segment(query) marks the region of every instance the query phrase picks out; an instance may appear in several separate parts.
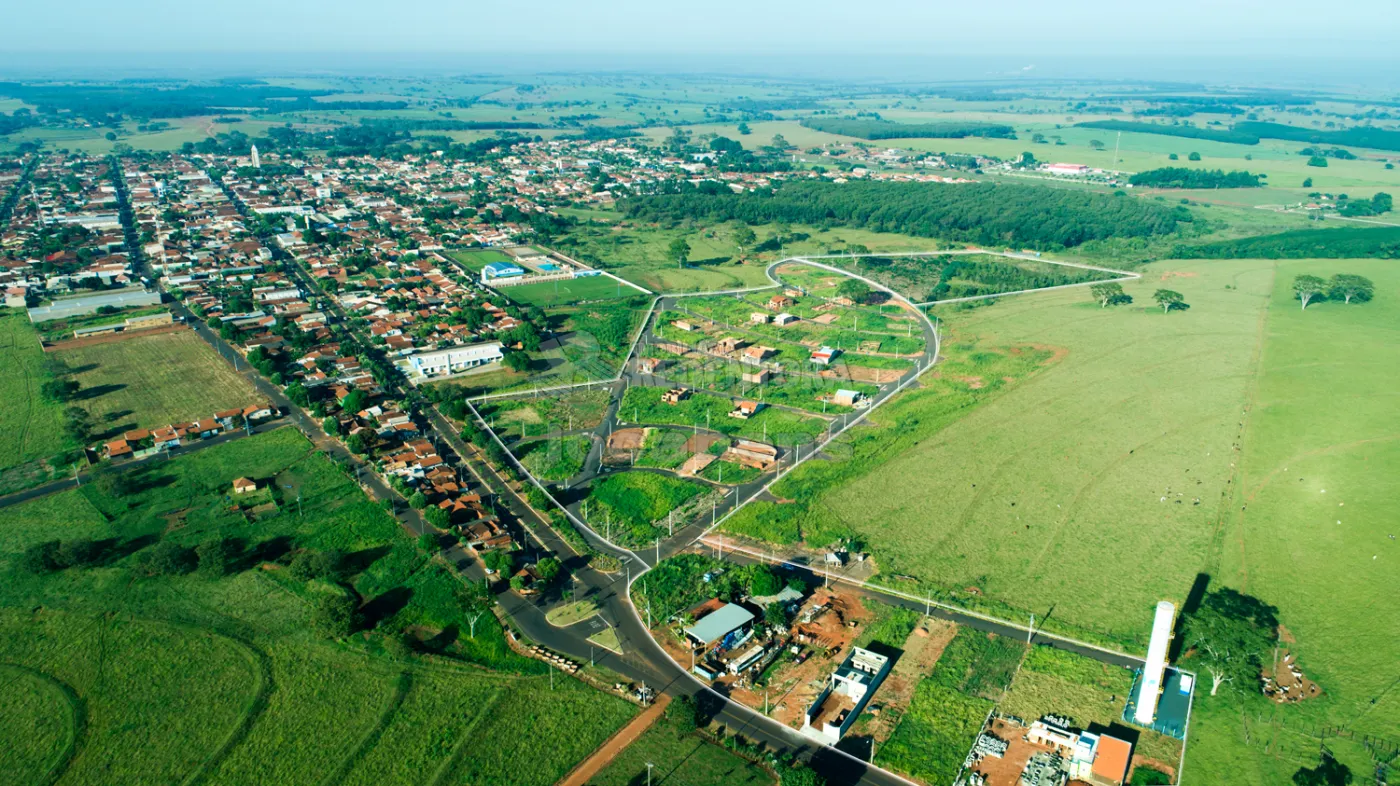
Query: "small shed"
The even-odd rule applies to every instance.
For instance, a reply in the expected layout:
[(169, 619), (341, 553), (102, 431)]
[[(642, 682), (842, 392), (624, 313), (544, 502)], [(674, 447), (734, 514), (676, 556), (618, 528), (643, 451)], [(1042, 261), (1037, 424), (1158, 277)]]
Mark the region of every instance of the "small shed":
[(241, 477), (234, 480), (232, 484), (233, 493), (238, 494), (250, 493), (258, 489), (256, 482), (245, 477)]

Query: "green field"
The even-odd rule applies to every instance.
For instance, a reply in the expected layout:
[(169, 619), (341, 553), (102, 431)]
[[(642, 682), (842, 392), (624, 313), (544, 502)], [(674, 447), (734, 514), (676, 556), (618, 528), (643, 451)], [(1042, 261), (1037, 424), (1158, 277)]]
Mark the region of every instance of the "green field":
[(0, 394), (8, 405), (0, 409), (0, 470), (51, 456), (66, 446), (63, 431), (63, 405), (45, 399), (41, 394), (41, 385), (51, 377), (36, 333), (24, 312), (5, 309), (0, 315), (0, 367), (6, 369), (0, 375)]
[[(1400, 324), (1400, 306), (1394, 299), (1400, 279), (1392, 262), (1380, 260), (1279, 261), (1265, 327), (1267, 336), (1250, 396), (1238, 477), (1222, 519), (1223, 527), (1212, 571), (1223, 585), (1237, 587), (1280, 607), (1279, 616), (1297, 642), (1288, 645), (1307, 676), (1322, 685), (1325, 696), (1283, 709), (1256, 695), (1245, 701), (1236, 693), (1198, 699), (1186, 770), (1232, 773), (1230, 783), (1261, 782), (1315, 761), (1316, 736), (1305, 733), (1332, 724), (1400, 743), (1400, 693), (1394, 688), (1400, 653), (1400, 608), (1377, 599), (1400, 595), (1400, 533), (1391, 514), (1398, 497), (1393, 479), (1400, 464), (1400, 426), (1394, 401), (1400, 370), (1394, 336)], [(1376, 301), (1361, 306), (1325, 302), (1301, 311), (1291, 296), (1291, 278), (1304, 272), (1326, 277), (1339, 272), (1365, 275), (1377, 283)], [(1337, 752), (1356, 774), (1370, 772), (1370, 760), (1354, 744)], [(1242, 717), (1253, 717), (1258, 731), (1280, 741), (1273, 747), (1241, 729)], [(1236, 774), (1227, 762), (1240, 760), (1250, 763)]]
[[(100, 478), (79, 488), (0, 511), (0, 567), (8, 578), (0, 588), (0, 657), (15, 685), (1, 704), (0, 729), (31, 721), (53, 734), (0, 749), (0, 772), (55, 771), (57, 784), (180, 782), (422, 783), (552, 784), (635, 713), (630, 705), (565, 677), (547, 678), (545, 665), (510, 653), (499, 625), (477, 624), (474, 639), (454, 594), (457, 583), (439, 563), (429, 560), (386, 514), (295, 431), (284, 429), (217, 447), (135, 473), (120, 487)], [(374, 628), (334, 643), (313, 632), (311, 606), (333, 586), (323, 579), (299, 580), (285, 566), (295, 553), (339, 548), (346, 590), (363, 601), (362, 612)], [(216, 534), (239, 540), (228, 573), (146, 576), (137, 569), (157, 539), (193, 546)], [(89, 565), (36, 575), (18, 567), (17, 554), (43, 540), (96, 540), (103, 555)], [(254, 520), (225, 500), (229, 479), (242, 474), (270, 484), (277, 505)], [(400, 630), (410, 634), (424, 653), (403, 659), (386, 654), (380, 642)], [(64, 741), (78, 728), (77, 753), (67, 760)], [(83, 723), (73, 719), (74, 701), (84, 710)], [(527, 725), (538, 732), (522, 739), (516, 732)], [(308, 516), (303, 520), (294, 499), (298, 492)]]
[(653, 764), (651, 783), (658, 786), (772, 786), (774, 779), (767, 770), (692, 733), (687, 733), (676, 722), (663, 717), (626, 748), (599, 773), (589, 780), (589, 786), (630, 786), (645, 782), (649, 763)]
[(643, 294), (637, 289), (606, 276), (590, 276), (581, 278), (497, 287), (498, 291), (515, 302), (544, 308), (571, 304), (586, 301), (607, 300)]
[[(952, 332), (944, 346), (977, 357), (986, 347), (1036, 345), (1064, 355), (1052, 368), (975, 408), (879, 469), (830, 493), (825, 499), (833, 516), (851, 522), (881, 558), (882, 572), (914, 575), (945, 591), (977, 586), (984, 598), (1043, 615), (1052, 603), (1055, 621), (1135, 646), (1145, 646), (1152, 604), (1163, 598), (1182, 599), (1208, 556), (1230, 476), (1251, 366), (1263, 336), (1262, 323), (1273, 276), (1269, 262), (1160, 263), (1123, 288), (1137, 300), (1132, 306), (1101, 310), (1084, 291), (1072, 290), (1011, 299), (990, 307), (943, 315)], [(1192, 309), (1164, 315), (1149, 299), (1158, 286), (1181, 290)], [(973, 373), (967, 384), (987, 385), (987, 376)], [(965, 375), (950, 365), (943, 373)]]
[(559, 482), (567, 480), (577, 474), (583, 469), (585, 460), (592, 444), (592, 440), (584, 436), (570, 436), (557, 439), (534, 440), (515, 447), (515, 452), (522, 458), (522, 463), (531, 473), (544, 482)]
[(83, 385), (76, 402), (92, 415), (102, 434), (110, 435), (134, 428), (150, 428), (208, 417), (219, 411), (248, 406), (259, 401), (253, 386), (192, 331), (180, 331), (64, 350), (54, 353), (55, 358), (73, 372), (69, 376)]

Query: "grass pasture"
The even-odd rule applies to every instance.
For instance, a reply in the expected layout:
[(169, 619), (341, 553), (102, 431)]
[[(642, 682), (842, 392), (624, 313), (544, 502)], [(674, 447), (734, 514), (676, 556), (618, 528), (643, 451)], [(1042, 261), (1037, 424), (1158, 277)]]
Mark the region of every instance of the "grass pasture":
[[(57, 771), (59, 784), (152, 783), (465, 783), (522, 786), (554, 782), (636, 712), (631, 705), (558, 675), (552, 687), (544, 665), (510, 653), (499, 625), (478, 624), (473, 639), (454, 595), (455, 579), (426, 557), (386, 514), (290, 428), (208, 449), (136, 474), (132, 487), (118, 494), (102, 479), (0, 512), (0, 661), (13, 688), (0, 703), (0, 730), (29, 723), (52, 734), (0, 749), (0, 772)], [(361, 611), (383, 631), (415, 630), (431, 653), (400, 660), (384, 654), (374, 633), (331, 644), (312, 631), (310, 605), (327, 584), (297, 580), (281, 565), (300, 549), (341, 549), (347, 589), (365, 602)], [(243, 556), (229, 575), (140, 576), (133, 564), (156, 538), (193, 546), (215, 533), (241, 540)], [(37, 576), (19, 569), (15, 556), (31, 545), (54, 537), (66, 541), (88, 538), (104, 543), (105, 556), (93, 566)], [(278, 494), (299, 491), (310, 514), (303, 520), (293, 503), (253, 522), (229, 508), (224, 496), (229, 479), (241, 474), (269, 482)], [(76, 755), (63, 762), (73, 720), (63, 712), (65, 684), (87, 713)], [(526, 739), (515, 732), (524, 727), (539, 730)]]
[(0, 409), (0, 468), (7, 468), (52, 455), (64, 447), (63, 424), (63, 405), (49, 401), (41, 395), (41, 387), (51, 376), (36, 333), (23, 311), (6, 310), (0, 313), (0, 366), (5, 369), (0, 375), (0, 394), (8, 405)]
[[(1049, 624), (1064, 624), (1136, 646), (1145, 646), (1152, 604), (1163, 598), (1182, 600), (1207, 558), (1230, 479), (1251, 366), (1259, 346), (1273, 271), (1269, 262), (1219, 262), (1208, 264), (1162, 263), (1147, 270), (1143, 280), (1124, 283), (1134, 305), (1102, 310), (1079, 289), (1025, 296), (990, 307), (944, 315), (952, 334), (944, 347), (978, 356), (982, 345), (1040, 345), (1063, 356), (1053, 368), (973, 409), (874, 472), (826, 497), (833, 516), (849, 522), (871, 543), (884, 572), (914, 575), (947, 592), (969, 587), (1020, 612), (1055, 610)], [(1181, 291), (1192, 309), (1165, 315), (1151, 306), (1150, 293), (1161, 286)], [(941, 504), (913, 510), (914, 501), (932, 498)], [(987, 384), (985, 374), (967, 384)]]
[(133, 428), (148, 428), (211, 416), (215, 412), (256, 403), (257, 397), (252, 385), (192, 331), (178, 331), (59, 351), (55, 357), (75, 372), (71, 376), (82, 385), (78, 403), (112, 433)]

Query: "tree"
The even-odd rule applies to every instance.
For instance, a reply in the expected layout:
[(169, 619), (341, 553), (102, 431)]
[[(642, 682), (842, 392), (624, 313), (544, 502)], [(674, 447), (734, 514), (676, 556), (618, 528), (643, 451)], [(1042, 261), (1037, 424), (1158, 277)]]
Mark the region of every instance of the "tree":
[(780, 772), (780, 786), (825, 786), (826, 780), (814, 770), (802, 764), (795, 763)]
[(83, 408), (76, 406), (70, 406), (64, 409), (64, 421), (63, 426), (65, 435), (73, 442), (83, 445), (88, 443), (91, 438), (92, 423), (90, 414)]
[(692, 250), (688, 243), (682, 238), (676, 238), (668, 245), (668, 253), (678, 260), (678, 266), (683, 267), (688, 259), (688, 257)]
[(1302, 309), (1306, 309), (1310, 301), (1325, 299), (1327, 288), (1326, 282), (1318, 276), (1305, 274), (1294, 277), (1293, 288), (1296, 298), (1300, 300)]
[(73, 567), (88, 567), (98, 564), (104, 556), (104, 549), (93, 540), (87, 538), (63, 542), (57, 555), (58, 562), (62, 568)]
[(198, 572), (203, 575), (213, 577), (222, 577), (231, 572), (239, 554), (235, 544), (231, 539), (219, 536), (215, 536), (201, 543), (195, 550), (198, 564)]
[(786, 609), (782, 603), (775, 601), (767, 605), (764, 610), (764, 622), (771, 627), (783, 627), (787, 625), (788, 617)]
[(191, 572), (197, 566), (197, 560), (193, 550), (169, 540), (163, 540), (151, 549), (142, 553), (142, 558), (138, 564), (142, 571), (149, 576), (163, 575), (168, 576), (181, 575)]
[(429, 506), (423, 513), (425, 519), (432, 525), (440, 529), (447, 529), (451, 524), (451, 518), (449, 513), (441, 507), (435, 506)]
[(1314, 768), (1301, 768), (1293, 774), (1292, 780), (1295, 786), (1346, 786), (1352, 782), (1353, 777), (1348, 767), (1335, 759), (1329, 750), (1323, 749), (1321, 756), (1321, 760), (1318, 766)]
[(348, 394), (341, 402), (341, 406), (342, 410), (348, 413), (356, 413), (364, 409), (368, 402), (368, 396), (363, 390), (355, 389)]
[(1164, 289), (1160, 289), (1153, 293), (1154, 300), (1163, 308), (1164, 313), (1174, 310), (1184, 310), (1189, 308), (1189, 304), (1185, 304), (1184, 297), (1181, 293), (1175, 291)]
[(1188, 161), (1201, 161), (1201, 155), (1197, 152), (1191, 152), (1188, 156)]
[(511, 589), (517, 592), (522, 592), (526, 587), (526, 583), (524, 577), (519, 575), (515, 575), (510, 578), (509, 585)]
[(839, 296), (847, 298), (858, 304), (862, 304), (867, 301), (871, 293), (871, 288), (863, 282), (852, 278), (846, 278), (839, 286), (837, 292)]
[(1328, 297), (1332, 299), (1341, 299), (1348, 305), (1354, 298), (1358, 302), (1367, 302), (1372, 299), (1374, 291), (1374, 285), (1372, 281), (1362, 276), (1350, 274), (1335, 274), (1328, 283)]
[(1096, 139), (1092, 139), (1089, 143), (1090, 147), (1095, 150), (1099, 151), (1104, 149), (1105, 145), (1101, 140)]
[(25, 549), (21, 556), (19, 564), (27, 572), (39, 575), (51, 573), (62, 568), (58, 557), (61, 545), (57, 539), (36, 544)]
[(435, 554), (440, 550), (438, 538), (437, 534), (430, 532), (424, 532), (419, 536), (418, 541), (419, 548), (430, 555)]
[(1101, 308), (1126, 302), (1131, 304), (1131, 297), (1125, 294), (1120, 283), (1114, 282), (1106, 282), (1090, 286), (1090, 292), (1094, 299), (1100, 303)]
[(775, 595), (782, 589), (784, 585), (780, 578), (773, 573), (766, 565), (756, 565), (748, 588), (751, 595), (761, 597)]
[(1385, 192), (1378, 192), (1371, 198), (1371, 209), (1377, 214), (1389, 212), (1393, 209), (1393, 196)]
[(547, 583), (551, 583), (559, 576), (562, 571), (562, 563), (557, 558), (551, 557), (546, 557), (536, 562), (536, 570), (542, 579)]
[(420, 490), (414, 492), (409, 498), (408, 502), (411, 507), (416, 510), (423, 510), (427, 505), (427, 499), (425, 494)]
[(1177, 153), (1170, 153), (1169, 156), (1169, 160), (1175, 161), (1180, 159)]
[(739, 256), (742, 257), (745, 249), (753, 246), (757, 239), (755, 234), (752, 229), (746, 224), (740, 224), (734, 231), (732, 237), (733, 241), (738, 248)]
[(740, 122), (737, 127), (737, 130), (740, 135), (749, 135), (751, 131), (750, 127), (744, 122)]
[(690, 734), (700, 726), (701, 719), (697, 703), (692, 696), (682, 695), (672, 700), (665, 710), (665, 714), (669, 720), (674, 721), (681, 735)]
[(75, 396), (82, 387), (79, 382), (69, 379), (55, 379), (44, 382), (41, 387), (41, 393), (47, 400), (57, 403), (67, 402)]
[(1212, 679), (1211, 696), (1215, 695), (1223, 684), (1232, 682), (1237, 688), (1257, 682), (1263, 660), (1276, 641), (1277, 621), (1273, 607), (1231, 589), (1208, 594), (1198, 610), (1186, 618), (1183, 630), (1185, 650), (1196, 658)]
[(351, 635), (358, 624), (358, 605), (353, 597), (344, 591), (322, 596), (316, 603), (313, 611), (312, 624), (315, 630), (326, 638), (339, 639)]
[(512, 572), (514, 567), (514, 560), (511, 554), (500, 550), (493, 550), (485, 553), (482, 558), (484, 564), (486, 568), (503, 574)]
[(1311, 178), (1307, 178), (1303, 181), (1302, 186), (1304, 188), (1310, 188), (1313, 186), (1313, 182)]
[(531, 363), (530, 359), (527, 353), (518, 351), (507, 351), (502, 358), (507, 368), (514, 372), (523, 373), (529, 370)]
[(331, 416), (327, 416), (322, 421), (321, 426), (323, 431), (328, 435), (335, 435), (339, 433), (340, 429), (340, 424), (339, 420)]
[(376, 437), (374, 433), (367, 429), (363, 429), (350, 435), (346, 440), (347, 446), (351, 452), (360, 455), (364, 455), (370, 452), (373, 448), (376, 442)]
[(1329, 166), (1326, 157), (1314, 155), (1309, 158), (1307, 162), (1307, 166), (1325, 168)]

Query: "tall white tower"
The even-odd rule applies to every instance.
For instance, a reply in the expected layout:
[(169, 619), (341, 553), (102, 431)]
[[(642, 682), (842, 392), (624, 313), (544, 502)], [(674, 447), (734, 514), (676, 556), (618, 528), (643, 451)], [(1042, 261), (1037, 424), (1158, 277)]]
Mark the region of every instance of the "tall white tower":
[(251, 161), (254, 168), (260, 169), (260, 155), (255, 144), (251, 146)]
[(1135, 707), (1134, 720), (1141, 725), (1150, 726), (1155, 717), (1158, 700), (1162, 687), (1162, 682), (1175, 619), (1175, 605), (1167, 601), (1161, 601), (1157, 606), (1140, 690)]

